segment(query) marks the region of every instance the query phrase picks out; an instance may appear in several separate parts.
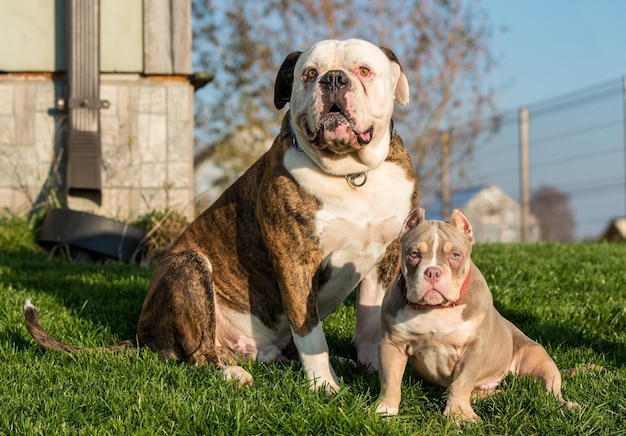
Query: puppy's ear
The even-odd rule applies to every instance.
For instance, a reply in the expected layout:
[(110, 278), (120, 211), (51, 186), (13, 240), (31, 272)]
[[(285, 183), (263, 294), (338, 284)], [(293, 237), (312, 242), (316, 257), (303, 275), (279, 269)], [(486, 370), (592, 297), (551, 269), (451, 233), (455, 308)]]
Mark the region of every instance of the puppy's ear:
[(463, 233), (469, 238), (471, 242), (474, 242), (472, 226), (467, 216), (457, 209), (454, 209), (452, 213), (451, 218), (450, 224), (454, 227), (458, 229)]
[(404, 73), (397, 57), (393, 52), (393, 51), (385, 47), (380, 47), (381, 51), (386, 55), (391, 62), (395, 81), (394, 96), (397, 102), (404, 106), (409, 103), (410, 95), (408, 80)]
[(282, 109), (290, 100), (294, 76), (294, 68), (296, 63), (302, 52), (299, 51), (290, 53), (285, 59), (279, 70), (275, 83), (274, 104), (277, 109)]
[(404, 222), (402, 229), (399, 235), (400, 239), (402, 237), (411, 230), (418, 226), (421, 223), (425, 221), (425, 210), (421, 208), (415, 208), (411, 212)]

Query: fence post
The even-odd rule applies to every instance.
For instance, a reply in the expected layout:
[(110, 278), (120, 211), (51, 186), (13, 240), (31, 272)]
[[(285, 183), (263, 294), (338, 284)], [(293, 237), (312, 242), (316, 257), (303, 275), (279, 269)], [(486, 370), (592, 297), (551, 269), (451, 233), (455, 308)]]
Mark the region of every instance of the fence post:
[(529, 241), (530, 190), (529, 175), (529, 111), (527, 107), (521, 107), (519, 111), (519, 131), (520, 153), (520, 199), (521, 203), (520, 218), (520, 239), (523, 244)]
[(624, 184), (625, 182), (624, 189), (624, 215), (626, 218), (626, 75), (623, 78), (623, 127), (624, 133), (623, 131), (624, 139), (623, 137), (624, 145)]
[(451, 136), (448, 131), (441, 131), (439, 135), (440, 149), (440, 159), (441, 177), (440, 181), (441, 185), (442, 213), (442, 217), (445, 221), (449, 219), (451, 212), (451, 203), (450, 180), (449, 169), (450, 165), (449, 161), (450, 155), (450, 148)]

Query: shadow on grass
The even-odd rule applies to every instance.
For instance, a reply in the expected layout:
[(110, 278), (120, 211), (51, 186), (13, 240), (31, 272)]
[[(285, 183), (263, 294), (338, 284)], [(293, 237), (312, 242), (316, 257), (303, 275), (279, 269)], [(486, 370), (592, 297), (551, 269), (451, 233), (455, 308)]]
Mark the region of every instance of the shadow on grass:
[[(0, 248), (0, 264), (10, 272), (1, 276), (4, 285), (17, 290), (22, 290), (38, 309), (41, 315), (50, 313), (54, 309), (37, 300), (37, 293), (46, 294), (81, 318), (102, 326), (122, 340), (135, 338), (137, 321), (140, 313), (152, 270), (144, 267), (113, 262), (99, 263), (85, 263), (58, 259), (43, 251), (32, 251), (25, 248), (6, 251)], [(10, 339), (18, 348), (33, 346), (31, 341), (24, 329), (16, 329), (8, 332)], [(18, 301), (20, 312), (24, 301)], [(49, 327), (43, 320), (44, 329)]]
[[(626, 363), (625, 347), (621, 343), (596, 337), (590, 337), (577, 330), (576, 325), (568, 325), (566, 320), (561, 325), (553, 324), (546, 324), (538, 318), (525, 312), (510, 310), (505, 308), (499, 307), (498, 311), (506, 318), (514, 324), (528, 336), (533, 339), (538, 338), (538, 342), (545, 347), (550, 343), (555, 347), (558, 346), (564, 349), (575, 349), (588, 348), (597, 354), (601, 354), (603, 359), (616, 367), (623, 367)], [(579, 362), (582, 364), (587, 362)]]
[[(2, 281), (13, 288), (48, 294), (64, 306), (77, 314), (81, 318), (103, 326), (122, 340), (135, 337), (137, 322), (152, 272), (152, 268), (113, 262), (105, 263), (92, 263), (70, 262), (54, 258), (47, 252), (22, 248), (7, 250), (0, 248), (0, 265), (10, 270), (10, 274), (3, 274)], [(583, 333), (565, 321), (561, 324), (546, 324), (536, 317), (524, 312), (498, 307), (501, 314), (512, 322), (531, 338), (539, 338), (545, 347), (547, 342), (565, 349), (575, 349), (588, 348), (601, 355), (604, 360), (615, 367), (623, 367), (626, 362), (624, 345), (618, 342)], [(357, 360), (350, 338), (335, 337), (330, 332), (327, 337), (332, 354)], [(8, 329), (9, 339), (18, 348), (32, 346), (29, 339), (20, 329)], [(33, 300), (43, 314), (50, 309)], [(346, 304), (355, 304), (354, 292), (348, 299)]]

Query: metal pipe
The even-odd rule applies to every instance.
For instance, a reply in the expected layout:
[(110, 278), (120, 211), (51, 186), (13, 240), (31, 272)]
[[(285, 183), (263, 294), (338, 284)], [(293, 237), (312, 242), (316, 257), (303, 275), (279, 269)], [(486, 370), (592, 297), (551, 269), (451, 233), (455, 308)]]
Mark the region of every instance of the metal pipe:
[(530, 192), (529, 159), (529, 111), (527, 107), (522, 107), (519, 111), (519, 131), (520, 153), (520, 199), (521, 203), (520, 218), (520, 238), (521, 242), (525, 243), (529, 241), (529, 227), (530, 205)]

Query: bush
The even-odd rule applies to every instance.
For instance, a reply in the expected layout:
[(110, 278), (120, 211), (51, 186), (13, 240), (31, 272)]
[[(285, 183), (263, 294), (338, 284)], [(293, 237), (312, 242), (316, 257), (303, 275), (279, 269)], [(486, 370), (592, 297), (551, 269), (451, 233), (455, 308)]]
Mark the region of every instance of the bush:
[(180, 235), (188, 225), (189, 223), (186, 217), (178, 212), (170, 209), (163, 211), (153, 211), (144, 215), (132, 224), (145, 230), (148, 235), (148, 241), (146, 250), (145, 263), (152, 264), (157, 263), (164, 254), (168, 252)]

